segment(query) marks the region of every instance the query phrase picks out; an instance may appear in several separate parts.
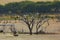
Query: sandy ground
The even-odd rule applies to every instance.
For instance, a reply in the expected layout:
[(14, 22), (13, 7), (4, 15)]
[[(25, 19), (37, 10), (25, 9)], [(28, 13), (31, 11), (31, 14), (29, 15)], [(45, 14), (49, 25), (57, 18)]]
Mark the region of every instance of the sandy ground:
[[(60, 33), (60, 22), (55, 22), (59, 20), (55, 19), (53, 19), (55, 20), (51, 19), (49, 21), (48, 20), (49, 24), (48, 26), (47, 21), (41, 28), (46, 32), (59, 33)], [(10, 23), (5, 24), (8, 25), (14, 24), (17, 31), (23, 32), (21, 31), (23, 30), (25, 32), (29, 32), (29, 30), (26, 24), (22, 21), (20, 21), (16, 20), (16, 24), (14, 20), (9, 20), (12, 22)], [(4, 32), (5, 31), (6, 32), (10, 32), (10, 27), (12, 26), (5, 26)], [(35, 32), (36, 32), (36, 26), (34, 26), (32, 31)], [(3, 29), (3, 26), (0, 26), (0, 30)], [(4, 24), (3, 21), (0, 23), (0, 25)], [(39, 28), (39, 30), (40, 30), (40, 29)]]
[[(49, 26), (46, 21), (46, 23), (44, 23), (44, 24), (41, 28), (46, 32), (52, 32), (55, 33), (53, 32), (60, 33), (60, 22), (55, 22), (59, 20), (55, 19), (53, 19), (55, 20), (51, 19), (47, 22), (49, 22)], [(8, 25), (14, 24), (17, 31), (23, 32), (21, 31), (23, 30), (25, 32), (29, 32), (29, 30), (27, 26), (23, 21), (18, 21), (17, 19), (16, 24), (14, 20), (9, 20), (12, 22), (10, 23), (5, 24)], [(5, 27), (4, 31), (7, 32), (11, 30), (9, 28), (12, 26), (5, 26)], [(36, 26), (34, 26), (32, 31), (35, 32), (36, 32)], [(3, 21), (0, 23), (0, 25), (4, 24)], [(0, 26), (0, 29), (4, 28), (2, 27), (4, 26)], [(40, 29), (39, 28), (39, 30), (40, 30)]]
[[(15, 37), (11, 34), (5, 33), (7, 34), (0, 33), (0, 40), (60, 40), (60, 34), (52, 34), (54, 35), (51, 34), (47, 35), (49, 34), (44, 34), (40, 35), (42, 34), (36, 35), (32, 34), (34, 35), (24, 34), (19, 34), (19, 36), (17, 37)], [(45, 31), (48, 32), (60, 32), (60, 22), (55, 22), (58, 20), (54, 19), (56, 20), (49, 20), (49, 24), (51, 25), (47, 26), (47, 23), (43, 25), (48, 27), (46, 29)], [(25, 23), (21, 21), (17, 23), (16, 22), (15, 24), (13, 20), (12, 23), (8, 23), (9, 25), (12, 24), (14, 23), (16, 28), (17, 30), (22, 31), (22, 29), (25, 31), (29, 32), (28, 28)], [(9, 31), (9, 27), (11, 26), (6, 26), (5, 31)], [(34, 32), (36, 30), (34, 26), (33, 31)], [(1, 24), (4, 22), (0, 23)], [(0, 28), (0, 29), (3, 29), (1, 28)], [(1, 27), (3, 26), (0, 26)]]
[(49, 35), (47, 34), (43, 35), (45, 34), (36, 35), (32, 34), (34, 35), (24, 34), (19, 34), (19, 36), (17, 37), (12, 36), (14, 35), (6, 34), (0, 34), (0, 40), (60, 40), (60, 34), (54, 35)]

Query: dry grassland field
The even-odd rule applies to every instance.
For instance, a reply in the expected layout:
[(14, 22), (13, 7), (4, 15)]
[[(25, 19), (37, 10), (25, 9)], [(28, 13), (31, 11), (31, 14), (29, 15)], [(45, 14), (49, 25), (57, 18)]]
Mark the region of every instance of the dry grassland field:
[(17, 37), (15, 37), (9, 34), (0, 34), (0, 40), (60, 40), (60, 35), (59, 34), (57, 35), (42, 35), (44, 34), (40, 35), (33, 35), (25, 34), (21, 34)]
[[(14, 37), (12, 33), (8, 33), (6, 32), (10, 32), (9, 29), (9, 27), (6, 27), (5, 30), (6, 33), (5, 34), (1, 33), (0, 34), (0, 40), (60, 40), (60, 22), (55, 22), (59, 20), (56, 19), (52, 20), (51, 18), (49, 21), (49, 24), (51, 24), (47, 27), (45, 31), (47, 32), (51, 32), (54, 33), (54, 32), (59, 34), (40, 34), (36, 35), (36, 34), (31, 35), (27, 34), (17, 34), (20, 36), (15, 37), (15, 35)], [(14, 20), (11, 20), (11, 23), (6, 23), (9, 24), (13, 24), (13, 22), (15, 25), (17, 31), (22, 31), (22, 27), (24, 31), (25, 32), (29, 32), (29, 31), (26, 24), (25, 23), (21, 21), (17, 21), (17, 23), (15, 23), (14, 22)], [(35, 26), (33, 29), (33, 32), (35, 32), (36, 28), (35, 30)], [(46, 22), (44, 25), (47, 26)], [(0, 24), (3, 24), (3, 20), (2, 22)], [(1, 30), (1, 25), (0, 28)]]

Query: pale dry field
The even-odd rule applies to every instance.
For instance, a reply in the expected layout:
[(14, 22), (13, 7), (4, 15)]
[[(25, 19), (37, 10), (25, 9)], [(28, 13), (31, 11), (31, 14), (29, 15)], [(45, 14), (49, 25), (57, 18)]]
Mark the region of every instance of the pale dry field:
[[(43, 31), (47, 32), (56, 33), (60, 33), (60, 22), (55, 22), (59, 20), (55, 19), (51, 19), (47, 22), (49, 22), (49, 26), (46, 21), (46, 23), (43, 24), (45, 25), (41, 25), (43, 26), (39, 29), (43, 29)], [(16, 24), (14, 20), (9, 20), (12, 22), (10, 23), (5, 24), (8, 25), (14, 24), (16, 26), (13, 26), (17, 29), (15, 30), (22, 32), (22, 30), (25, 32), (29, 32), (29, 30), (26, 24), (22, 21), (20, 21), (16, 20)], [(8, 29), (12, 26), (5, 26), (4, 32), (5, 31), (6, 32), (10, 32), (10, 29)], [(36, 26), (34, 26), (32, 31), (35, 32), (36, 32)], [(0, 25), (4, 24), (2, 20), (0, 24)], [(0, 29), (4, 28), (2, 27), (4, 26), (0, 26)]]
[[(19, 34), (19, 36), (18, 37), (14, 37), (12, 34), (8, 33), (5, 34), (1, 33), (0, 34), (0, 40), (60, 40), (60, 34), (42, 34), (36, 35), (32, 34), (34, 35), (24, 34)], [(42, 28), (47, 27), (45, 30), (44, 28), (45, 32), (51, 32), (55, 33), (53, 32), (60, 33), (60, 22), (55, 22), (59, 20), (56, 19), (52, 20), (54, 19), (50, 19), (49, 22), (50, 25), (48, 27), (47, 22), (43, 25), (44, 27)], [(16, 30), (18, 31), (22, 31), (23, 28), (24, 32), (29, 32), (27, 25), (23, 22), (21, 21), (17, 21), (17, 23), (14, 23), (14, 20), (12, 20), (11, 23), (6, 23), (9, 24), (15, 24)], [(11, 26), (6, 26), (5, 31), (5, 32), (9, 32), (9, 27)], [(34, 33), (36, 30), (34, 26), (33, 31)], [(1, 28), (3, 26), (0, 26), (0, 30)], [(2, 23), (0, 23), (1, 24), (3, 24), (3, 20)]]
[(0, 34), (0, 40), (60, 40), (60, 34), (52, 35), (44, 34), (40, 35), (42, 34), (38, 35), (36, 35), (32, 34), (34, 35), (24, 34), (19, 34), (19, 36), (17, 37), (15, 37), (9, 34)]

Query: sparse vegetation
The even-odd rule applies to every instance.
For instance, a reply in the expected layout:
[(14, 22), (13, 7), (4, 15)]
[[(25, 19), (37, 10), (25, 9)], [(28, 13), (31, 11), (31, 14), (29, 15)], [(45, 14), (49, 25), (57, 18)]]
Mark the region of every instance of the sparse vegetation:
[[(46, 23), (47, 22), (48, 25), (49, 25), (49, 22), (48, 21), (51, 18), (51, 19), (57, 18), (58, 20), (60, 20), (60, 16), (56, 16), (56, 14), (60, 14), (60, 1), (59, 2), (57, 1), (56, 2), (32, 2), (32, 1), (13, 2), (13, 3), (9, 3), (5, 5), (0, 5), (0, 15), (1, 15), (1, 17), (0, 20), (15, 20), (15, 23), (16, 23), (16, 20), (22, 20), (23, 22), (26, 23), (27, 26), (29, 30), (31, 36), (32, 35), (32, 31), (34, 27), (36, 27), (36, 34), (38, 34), (38, 33), (46, 33), (43, 31), (43, 28), (41, 28), (43, 24), (44, 25), (44, 23)], [(11, 31), (12, 31), (14, 36), (18, 36), (16, 31), (15, 28), (12, 28)], [(7, 21), (6, 22), (4, 21), (4, 23), (6, 23), (6, 24), (8, 23)], [(50, 16), (50, 15), (54, 15), (54, 16)], [(0, 32), (4, 32), (1, 30)], [(41, 28), (41, 30), (39, 30)], [(2, 25), (5, 26), (5, 25)], [(14, 29), (12, 30), (12, 29)], [(54, 14), (55, 14), (55, 15)], [(36, 24), (36, 25), (35, 24)], [(14, 31), (13, 30), (14, 30)]]

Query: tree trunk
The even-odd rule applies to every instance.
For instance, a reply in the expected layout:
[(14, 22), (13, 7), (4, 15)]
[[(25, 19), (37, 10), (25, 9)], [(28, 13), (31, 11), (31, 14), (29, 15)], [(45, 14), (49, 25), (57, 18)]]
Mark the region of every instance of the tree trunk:
[(29, 24), (28, 26), (30, 33), (31, 36), (32, 34), (32, 27), (31, 29)]
[(38, 29), (36, 27), (36, 34), (38, 34)]
[(32, 30), (30, 28), (30, 35), (32, 35)]

